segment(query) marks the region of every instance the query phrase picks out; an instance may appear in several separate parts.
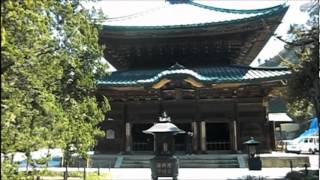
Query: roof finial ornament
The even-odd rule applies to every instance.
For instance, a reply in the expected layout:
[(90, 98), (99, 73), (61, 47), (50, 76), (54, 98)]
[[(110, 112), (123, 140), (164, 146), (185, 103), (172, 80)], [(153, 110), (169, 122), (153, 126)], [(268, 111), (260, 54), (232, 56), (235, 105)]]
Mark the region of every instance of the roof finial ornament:
[(186, 69), (186, 67), (185, 67), (177, 62), (169, 68), (170, 70), (177, 69)]
[(159, 117), (159, 122), (171, 122), (171, 118), (167, 115), (166, 111), (163, 111), (162, 115), (163, 116)]

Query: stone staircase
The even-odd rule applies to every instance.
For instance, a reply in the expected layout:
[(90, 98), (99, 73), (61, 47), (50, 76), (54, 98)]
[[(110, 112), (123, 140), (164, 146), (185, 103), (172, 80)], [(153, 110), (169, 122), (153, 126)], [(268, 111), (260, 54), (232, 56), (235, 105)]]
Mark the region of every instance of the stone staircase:
[(116, 156), (106, 155), (93, 155), (95, 156), (91, 156), (91, 161), (90, 166), (93, 168), (113, 168), (115, 164), (117, 156), (116, 158)]
[(142, 156), (143, 155), (136, 156), (138, 155), (133, 155), (131, 156), (127, 156), (123, 157), (123, 160), (120, 166), (122, 168), (150, 168), (150, 161), (149, 161), (153, 156), (148, 155)]
[(239, 165), (237, 156), (225, 155), (219, 155), (205, 156), (198, 155), (194, 156), (179, 156), (178, 158), (180, 163), (180, 167), (183, 168), (239, 168)]
[[(177, 156), (179, 160), (180, 164), (180, 168), (238, 168), (240, 167), (237, 155), (227, 154), (221, 154), (217, 155), (203, 155)], [(150, 168), (150, 164), (149, 160), (154, 156), (147, 155), (143, 156), (132, 155), (130, 156), (124, 156), (121, 165), (118, 167), (123, 168)]]
[[(95, 168), (113, 168), (115, 165), (117, 159), (117, 155), (112, 155), (99, 154), (95, 155), (91, 155), (88, 163), (88, 167)], [(87, 166), (87, 161), (84, 160), (84, 159), (76, 157), (72, 157), (71, 164), (70, 162), (69, 167), (75, 167), (82, 168)]]

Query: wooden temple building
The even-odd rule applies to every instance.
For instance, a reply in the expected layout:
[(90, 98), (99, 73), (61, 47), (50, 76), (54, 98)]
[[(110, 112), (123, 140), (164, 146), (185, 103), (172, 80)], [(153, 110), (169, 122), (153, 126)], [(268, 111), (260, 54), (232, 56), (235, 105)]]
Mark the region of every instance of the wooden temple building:
[[(106, 45), (105, 58), (118, 70), (98, 80), (97, 97), (106, 96), (109, 100), (111, 107), (111, 111), (107, 113), (105, 121), (101, 124), (101, 128), (107, 133), (106, 137), (99, 140), (96, 150), (102, 152), (119, 152), (154, 151), (154, 137), (141, 133), (156, 122), (163, 111), (167, 112), (173, 123), (183, 130), (193, 132), (192, 145), (194, 153), (203, 153), (219, 151), (237, 152), (245, 150), (243, 143), (251, 137), (261, 142), (260, 151), (270, 152), (274, 145), (274, 137), (272, 125), (267, 118), (268, 94), (276, 87), (283, 86), (283, 82), (290, 74), (289, 70), (281, 68), (257, 68), (249, 66), (264, 46), (280, 23), (288, 8), (285, 4), (262, 9), (243, 10), (219, 8), (198, 3), (191, 0), (168, 0), (162, 6), (126, 16), (107, 19), (104, 23), (104, 29), (100, 36), (101, 43)], [(184, 151), (186, 147), (185, 135), (177, 135), (175, 147), (177, 151)]]

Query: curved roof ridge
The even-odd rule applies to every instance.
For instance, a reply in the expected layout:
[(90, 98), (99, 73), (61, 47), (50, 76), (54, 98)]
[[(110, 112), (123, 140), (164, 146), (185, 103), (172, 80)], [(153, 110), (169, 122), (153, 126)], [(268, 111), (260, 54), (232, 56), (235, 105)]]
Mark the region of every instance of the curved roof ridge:
[(176, 64), (156, 74), (152, 77), (146, 79), (142, 79), (137, 81), (139, 83), (146, 83), (155, 81), (160, 79), (164, 77), (176, 74), (184, 74), (192, 76), (200, 80), (204, 79), (204, 77), (200, 74), (192, 69), (186, 68), (183, 66), (179, 64)]
[(251, 69), (258, 70), (286, 70), (290, 71), (290, 69), (285, 67), (251, 67)]
[(290, 70), (289, 68), (285, 67), (254, 67), (247, 65), (229, 65), (232, 67), (239, 68), (243, 68), (255, 70)]
[(228, 65), (222, 64), (220, 65), (204, 66), (196, 67), (188, 68), (191, 69), (208, 68), (215, 68), (220, 67), (224, 68), (225, 67), (240, 68), (244, 69), (261, 70), (290, 70), (289, 68), (285, 67), (254, 67), (247, 65), (240, 65), (236, 64)]
[(187, 3), (195, 6), (202, 8), (210, 10), (214, 10), (214, 11), (230, 13), (241, 14), (252, 14), (263, 13), (268, 12), (274, 10), (278, 10), (279, 8), (283, 8), (287, 6), (286, 3), (284, 3), (274, 6), (266, 8), (256, 9), (241, 9), (243, 10), (238, 9), (234, 9), (222, 8), (206, 5), (198, 3), (191, 1)]
[(114, 17), (110, 18), (106, 18), (105, 20), (110, 21), (116, 21), (132, 18), (142, 16), (151, 12), (154, 12), (155, 10), (159, 10), (163, 8), (168, 6), (168, 4), (162, 4), (164, 5), (160, 5), (156, 7), (155, 7), (142, 11), (141, 11), (127, 15), (123, 16)]
[[(285, 13), (288, 8), (288, 6), (284, 4), (262, 9), (246, 10), (241, 10), (221, 8), (210, 6), (204, 5), (190, 0), (189, 2), (171, 4), (169, 3), (161, 4), (151, 8), (135, 13), (128, 15), (108, 18), (104, 20), (102, 24), (106, 27), (115, 29), (155, 29), (178, 28), (182, 28), (205, 27), (217, 25), (225, 25), (235, 23), (241, 23), (254, 20), (260, 18), (272, 16)], [(189, 16), (191, 18), (185, 18)]]

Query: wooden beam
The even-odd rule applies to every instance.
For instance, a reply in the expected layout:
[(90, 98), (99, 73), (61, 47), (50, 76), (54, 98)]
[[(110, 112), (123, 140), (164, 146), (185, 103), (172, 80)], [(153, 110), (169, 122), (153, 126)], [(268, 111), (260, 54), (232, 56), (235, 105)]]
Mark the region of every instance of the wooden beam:
[(172, 81), (171, 80), (164, 78), (166, 79), (163, 79), (153, 85), (152, 88), (157, 89), (159, 89), (168, 83)]
[(246, 84), (241, 83), (224, 83), (222, 84), (212, 84), (212, 87), (217, 88), (234, 88), (239, 87)]
[(137, 87), (113, 87), (107, 88), (111, 90), (126, 91), (137, 91), (138, 90), (139, 91), (144, 90), (144, 87), (141, 86)]
[(193, 86), (199, 88), (204, 87), (204, 84), (194, 79), (189, 77), (189, 78), (183, 80), (189, 83)]

